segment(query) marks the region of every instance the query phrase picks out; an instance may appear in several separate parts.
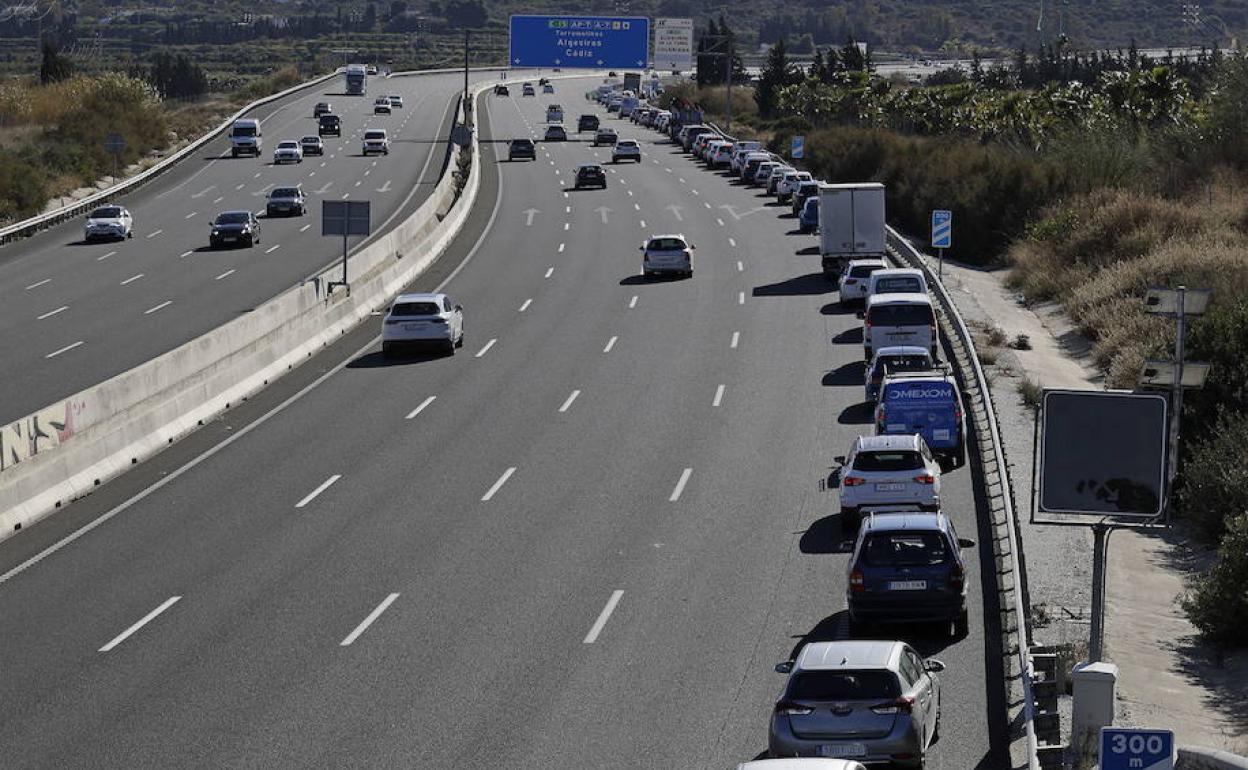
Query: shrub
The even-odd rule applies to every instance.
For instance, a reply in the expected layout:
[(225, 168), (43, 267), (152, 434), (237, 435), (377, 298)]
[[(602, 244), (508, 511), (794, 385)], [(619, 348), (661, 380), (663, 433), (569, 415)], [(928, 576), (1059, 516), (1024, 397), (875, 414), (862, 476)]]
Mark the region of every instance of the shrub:
[(1023, 404), (1034, 411), (1040, 409), (1043, 392), (1043, 387), (1035, 381), (1025, 377), (1019, 381), (1017, 387)]
[(1226, 411), (1214, 425), (1204, 430), (1185, 422), (1183, 431), (1189, 436), (1188, 453), (1184, 460), (1179, 498), (1180, 508), (1188, 519), (1198, 526), (1203, 534), (1213, 540), (1222, 534), (1230, 517), (1248, 513), (1248, 467), (1245, 463), (1243, 447), (1248, 446), (1248, 413)]
[(1248, 615), (1248, 552), (1248, 513), (1241, 513), (1227, 520), (1227, 532), (1218, 551), (1217, 561), (1208, 571), (1192, 577), (1180, 602), (1184, 612), (1206, 641), (1222, 648), (1248, 645), (1248, 624), (1243, 621)]

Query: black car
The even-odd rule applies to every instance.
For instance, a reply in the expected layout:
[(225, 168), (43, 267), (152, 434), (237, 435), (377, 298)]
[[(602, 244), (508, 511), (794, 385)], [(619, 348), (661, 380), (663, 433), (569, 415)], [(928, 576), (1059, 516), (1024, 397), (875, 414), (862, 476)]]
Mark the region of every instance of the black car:
[(279, 215), (300, 216), (306, 214), (306, 197), (299, 186), (288, 186), (275, 188), (267, 194), (266, 213), (267, 217), (275, 217)]
[(500, 96), (509, 96), (509, 89), (507, 85), (499, 84), (494, 87), (494, 94)]
[(575, 183), (575, 189), (597, 186), (605, 189), (607, 185), (606, 173), (602, 166), (595, 164), (589, 164), (578, 167), (576, 172)]
[(253, 212), (245, 210), (221, 212), (211, 224), (210, 245), (213, 249), (229, 245), (245, 245), (250, 247), (260, 242), (260, 223)]
[(319, 117), (318, 126), (318, 136), (324, 136), (331, 135), (341, 137), (341, 120), (339, 116), (331, 114), (325, 114)]
[(314, 108), (313, 117), (318, 119), (323, 115), (332, 113), (332, 108), (330, 103), (326, 102), (318, 102)]
[(509, 144), (508, 159), (510, 161), (527, 158), (527, 159), (536, 160), (536, 150), (534, 142), (530, 139), (524, 138), (513, 139)]
[(578, 117), (577, 132), (592, 131), (597, 131), (600, 125), (598, 116), (587, 114)]

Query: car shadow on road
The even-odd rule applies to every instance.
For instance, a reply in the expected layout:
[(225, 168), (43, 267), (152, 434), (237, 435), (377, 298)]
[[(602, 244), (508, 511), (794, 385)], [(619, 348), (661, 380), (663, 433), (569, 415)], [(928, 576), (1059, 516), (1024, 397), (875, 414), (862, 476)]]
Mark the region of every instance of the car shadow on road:
[(857, 310), (838, 301), (824, 305), (821, 309), (821, 314), (827, 316), (838, 316), (855, 315)]
[(378, 350), (360, 356), (347, 364), (346, 369), (364, 369), (397, 367), (414, 365), (450, 357), (450, 354), (444, 351), (411, 349), (413, 350), (392, 353), (387, 357)]
[(848, 425), (871, 425), (873, 416), (873, 409), (871, 404), (867, 402), (859, 402), (849, 406), (842, 410), (838, 417), (838, 423)]
[(796, 660), (802, 648), (811, 643), (848, 640), (848, 610), (841, 610), (824, 618), (806, 633), (789, 637), (797, 640), (791, 650), (786, 660)]
[(863, 342), (863, 330), (862, 326), (856, 326), (841, 332), (832, 338), (832, 343), (840, 345), (861, 345)]
[(809, 246), (795, 251), (795, 254), (801, 256), (811, 256), (818, 255), (820, 252), (819, 246)]
[(636, 274), (625, 277), (619, 281), (619, 285), (624, 286), (629, 286), (646, 285), (660, 283), (667, 283), (682, 280), (688, 280), (685, 275), (675, 272), (666, 272), (648, 276), (640, 274)]
[(822, 377), (822, 384), (826, 387), (849, 386), (862, 386), (865, 378), (865, 363), (861, 361), (855, 361), (843, 365), (836, 369), (828, 372)]
[(823, 277), (822, 273), (813, 273), (796, 277), (777, 283), (758, 286), (753, 289), (752, 295), (757, 297), (768, 296), (790, 296), (821, 295), (833, 291), (832, 286)]
[(854, 542), (853, 537), (845, 532), (842, 526), (842, 515), (838, 512), (823, 517), (812, 523), (806, 531), (802, 533), (799, 542), (799, 549), (803, 554), (814, 555), (843, 554), (852, 552)]

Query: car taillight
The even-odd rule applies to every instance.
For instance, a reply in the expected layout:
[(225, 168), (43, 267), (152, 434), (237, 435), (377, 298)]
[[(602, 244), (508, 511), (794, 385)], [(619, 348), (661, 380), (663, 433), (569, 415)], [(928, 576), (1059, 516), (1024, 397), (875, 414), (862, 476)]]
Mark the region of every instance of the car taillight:
[(778, 701), (775, 706), (775, 713), (786, 715), (808, 715), (813, 713), (814, 709), (811, 707), (788, 701)]
[(892, 701), (879, 704), (871, 707), (871, 711), (881, 715), (903, 713), (912, 713), (915, 700), (912, 696), (901, 696)]
[(851, 592), (861, 592), (865, 590), (865, 583), (863, 573), (858, 569), (856, 568), (851, 571), (849, 578), (849, 587)]
[(857, 279), (850, 277), (852, 278), (846, 278), (843, 282), (844, 285), (853, 285), (857, 283)]
[(965, 577), (965, 573), (961, 564), (955, 563), (951, 571), (949, 581), (950, 588), (960, 591), (964, 587)]
[(842, 486), (852, 487), (861, 485), (865, 483), (865, 479), (858, 477), (848, 476), (841, 480)]
[(934, 484), (935, 480), (934, 476), (930, 474), (923, 474), (914, 477), (914, 481), (921, 484)]

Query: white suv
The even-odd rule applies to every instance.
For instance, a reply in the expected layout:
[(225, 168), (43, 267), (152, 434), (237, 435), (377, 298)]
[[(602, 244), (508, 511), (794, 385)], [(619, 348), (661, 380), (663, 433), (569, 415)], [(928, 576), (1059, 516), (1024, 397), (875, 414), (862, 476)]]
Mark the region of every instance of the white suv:
[(414, 293), (400, 295), (394, 301), (385, 316), (382, 334), (382, 356), (389, 357), (400, 345), (433, 344), (442, 347), (451, 355), (463, 344), (464, 335), (462, 307), (456, 304), (446, 294)]
[(101, 206), (91, 211), (84, 226), (84, 241), (90, 242), (98, 238), (133, 238), (133, 223), (132, 214), (124, 207), (110, 204)]
[(865, 508), (899, 505), (910, 505), (933, 511), (939, 509), (939, 499), (941, 468), (923, 438), (915, 433), (877, 436), (860, 436), (854, 440), (848, 455), (834, 458), (842, 466), (838, 472), (842, 528), (847, 532), (856, 532)]
[(669, 235), (654, 235), (639, 248), (643, 253), (643, 273), (647, 276), (656, 275), (663, 272), (681, 274), (691, 277), (693, 273), (692, 258), (692, 251), (695, 247), (681, 234), (671, 234)]
[(851, 260), (847, 263), (839, 280), (840, 302), (844, 306), (856, 300), (863, 300), (868, 296), (869, 280), (872, 273), (889, 268), (883, 259), (875, 258), (865, 259)]
[(630, 160), (634, 160), (639, 163), (642, 161), (641, 150), (639, 143), (634, 140), (619, 140), (613, 149), (612, 156), (612, 162), (617, 163), (624, 159)]
[(274, 150), (273, 161), (275, 165), (290, 162), (301, 163), (303, 158), (303, 150), (299, 141), (295, 140), (283, 140), (278, 143)]
[(775, 192), (779, 202), (784, 203), (789, 201), (802, 182), (806, 182), (813, 181), (813, 177), (809, 172), (803, 171), (790, 171), (785, 174), (781, 180), (777, 183)]
[(375, 153), (379, 153), (384, 155), (388, 155), (388, 137), (385, 129), (367, 129), (364, 133), (362, 144), (362, 154), (366, 156)]

